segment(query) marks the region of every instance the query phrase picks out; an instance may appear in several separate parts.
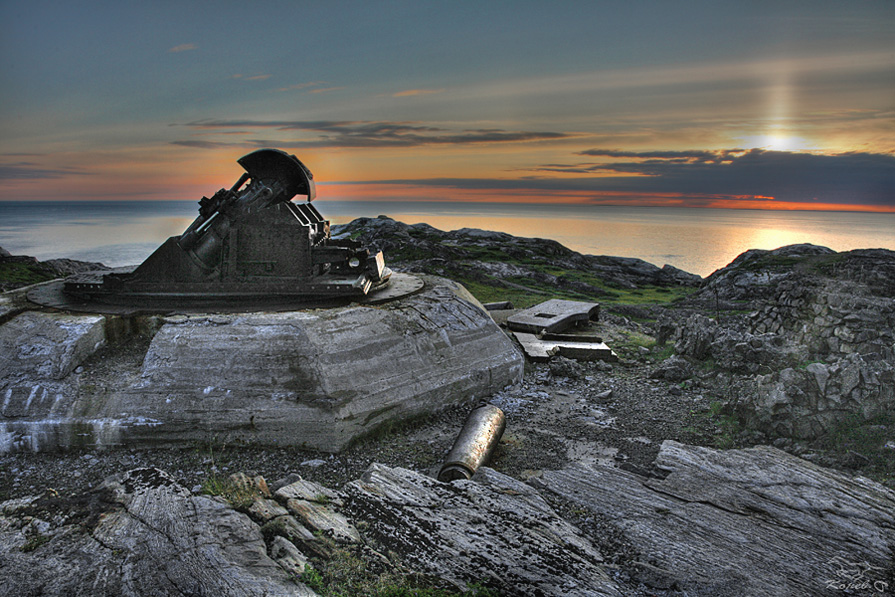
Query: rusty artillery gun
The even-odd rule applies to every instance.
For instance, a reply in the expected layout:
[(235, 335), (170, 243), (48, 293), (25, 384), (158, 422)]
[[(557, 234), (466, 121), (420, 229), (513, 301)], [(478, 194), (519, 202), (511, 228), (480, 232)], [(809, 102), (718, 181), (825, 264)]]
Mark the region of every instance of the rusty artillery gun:
[[(311, 203), (316, 196), (316, 187), (310, 170), (295, 156), (276, 149), (260, 149), (237, 160), (245, 172), (234, 185), (199, 201), (199, 215), (182, 235), (169, 238), (139, 266), (72, 276), (65, 281), (62, 291), (68, 300), (156, 309), (190, 307), (256, 307), (312, 303), (336, 299), (364, 297), (388, 286), (392, 272), (385, 265), (382, 253), (362, 246), (357, 240), (330, 238), (330, 225)], [(295, 203), (291, 200), (297, 195), (304, 195), (307, 202)]]

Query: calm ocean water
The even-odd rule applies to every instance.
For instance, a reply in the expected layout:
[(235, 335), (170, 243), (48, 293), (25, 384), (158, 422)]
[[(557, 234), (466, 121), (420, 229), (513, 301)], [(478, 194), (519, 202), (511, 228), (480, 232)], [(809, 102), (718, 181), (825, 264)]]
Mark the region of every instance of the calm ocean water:
[[(334, 224), (345, 223), (356, 217), (386, 215), (407, 223), (425, 222), (444, 231), (467, 227), (502, 231), (519, 236), (551, 238), (581, 253), (641, 258), (659, 266), (667, 264), (704, 276), (732, 261), (737, 255), (751, 248), (771, 249), (794, 243), (813, 243), (841, 251), (859, 248), (885, 248), (895, 250), (895, 214), (872, 214), (849, 212), (787, 212), (742, 210), (607, 206), (452, 203), (363, 202), (316, 201), (315, 206)], [(27, 254), (42, 259), (67, 257), (118, 266), (139, 263), (169, 236), (180, 234), (198, 213), (195, 201), (134, 202), (0, 202), (0, 246), (14, 254)]]

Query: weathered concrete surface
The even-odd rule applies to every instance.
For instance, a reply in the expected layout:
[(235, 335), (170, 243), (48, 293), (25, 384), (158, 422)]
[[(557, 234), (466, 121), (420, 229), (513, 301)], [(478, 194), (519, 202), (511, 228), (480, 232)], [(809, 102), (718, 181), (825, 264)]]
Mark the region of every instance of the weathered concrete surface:
[(366, 522), (366, 534), (396, 552), (408, 568), (454, 583), (460, 590), (473, 581), (495, 587), (509, 595), (570, 596), (597, 596), (622, 595), (603, 570), (601, 554), (577, 530), (557, 515), (536, 491), (523, 483), (483, 466), (473, 479), (442, 483), (409, 470), (373, 464), (362, 479), (350, 482), (342, 490), (346, 510), (356, 519)]
[(208, 496), (194, 496), (158, 469), (137, 469), (106, 485), (96, 493), (73, 500), (56, 497), (23, 500), (18, 503), (5, 502), (0, 521), (0, 594), (60, 596), (81, 595), (107, 596), (176, 595), (274, 596), (315, 595), (304, 585), (293, 580), (282, 567), (269, 557), (259, 528), (247, 516)]
[(86, 359), (102, 342), (103, 334), (122, 333), (118, 318), (25, 312), (0, 325), (0, 343), (4, 348), (0, 393), (4, 423), (0, 424), (0, 449), (7, 451), (74, 445), (177, 444), (213, 439), (267, 445), (300, 445), (338, 452), (353, 439), (388, 421), (431, 412), (448, 405), (485, 397), (522, 379), (523, 357), (465, 289), (441, 278), (427, 278), (427, 287), (419, 294), (383, 305), (273, 313), (172, 316), (138, 328), (155, 332), (147, 348), (129, 338), (104, 350), (102, 358)]
[(0, 328), (0, 377), (5, 380), (14, 378), (37, 377), (49, 380), (59, 380), (65, 377), (104, 343), (104, 317), (50, 313), (28, 312), (15, 317)]
[[(88, 417), (81, 417), (76, 428), (61, 421), (64, 412), (71, 407), (78, 392), (75, 370), (105, 344), (105, 317), (93, 315), (76, 315), (25, 311), (15, 315), (0, 326), (0, 414), (4, 418), (0, 423), (0, 453), (21, 449), (37, 450), (41, 444), (57, 443), (60, 436), (65, 436), (71, 445), (76, 443), (80, 433), (87, 429), (98, 436), (107, 436), (104, 424)], [(32, 413), (41, 413), (36, 419)]]
[(866, 594), (888, 594), (895, 586), (893, 559), (895, 544), (895, 492), (864, 478), (853, 478), (815, 465), (770, 447), (723, 451), (664, 441), (655, 465), (668, 477), (648, 478), (607, 466), (583, 467), (548, 472), (530, 481), (534, 486), (557, 495), (579, 508), (584, 508), (616, 528), (639, 554), (639, 580), (657, 588), (675, 588), (691, 595), (788, 596), (842, 595), (850, 571), (863, 570), (858, 581), (868, 583)]
[(545, 339), (529, 333), (521, 332), (512, 332), (528, 358), (537, 362), (547, 361), (553, 356), (558, 354), (562, 356), (579, 360), (598, 360), (617, 361), (618, 357), (604, 342), (589, 342), (569, 340)]
[(513, 331), (537, 334), (543, 332), (559, 332), (577, 323), (595, 320), (599, 314), (599, 304), (559, 299), (552, 299), (523, 310), (507, 318), (507, 326)]

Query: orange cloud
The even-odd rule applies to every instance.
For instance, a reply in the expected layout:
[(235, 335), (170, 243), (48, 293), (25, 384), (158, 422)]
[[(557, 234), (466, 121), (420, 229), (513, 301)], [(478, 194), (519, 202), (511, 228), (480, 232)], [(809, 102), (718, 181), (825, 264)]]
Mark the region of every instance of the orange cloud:
[(299, 90), (304, 89), (308, 87), (313, 87), (326, 84), (326, 82), (318, 81), (308, 82), (287, 86), (276, 90), (282, 92), (284, 91)]
[(704, 195), (690, 195), (679, 193), (644, 193), (615, 191), (553, 190), (546, 192), (535, 189), (459, 189), (454, 187), (420, 186), (409, 184), (385, 184), (353, 183), (336, 184), (318, 183), (318, 198), (322, 200), (363, 201), (396, 201), (522, 203), (557, 204), (575, 204), (656, 207), (685, 207), (801, 211), (854, 211), (878, 213), (895, 213), (895, 206), (863, 205), (835, 203), (807, 203), (776, 200), (772, 197), (756, 196)]
[(169, 53), (178, 53), (180, 52), (194, 50), (198, 48), (198, 45), (193, 43), (186, 43), (188, 44), (183, 44), (173, 47), (168, 50)]
[(444, 89), (430, 90), (432, 89), (412, 89), (395, 93), (392, 97), (409, 97), (414, 96), (436, 94), (444, 92)]

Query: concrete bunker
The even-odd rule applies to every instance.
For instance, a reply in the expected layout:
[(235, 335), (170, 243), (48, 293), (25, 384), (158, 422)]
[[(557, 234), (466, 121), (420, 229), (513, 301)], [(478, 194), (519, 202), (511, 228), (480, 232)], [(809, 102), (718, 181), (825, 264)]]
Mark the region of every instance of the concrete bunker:
[[(302, 446), (335, 453), (381, 424), (432, 412), (453, 404), (477, 401), (521, 380), (524, 357), (472, 296), (459, 285), (442, 278), (395, 273), (385, 266), (383, 253), (351, 240), (329, 238), (329, 224), (309, 202), (316, 194), (311, 173), (296, 157), (274, 150), (260, 150), (239, 160), (246, 172), (235, 185), (199, 202), (199, 216), (181, 236), (170, 238), (139, 267), (80, 275), (30, 288), (4, 300), (17, 304), (0, 323), (0, 452), (81, 447), (183, 445), (210, 440), (272, 446)], [(299, 192), (309, 200), (298, 206), (290, 200)]]

